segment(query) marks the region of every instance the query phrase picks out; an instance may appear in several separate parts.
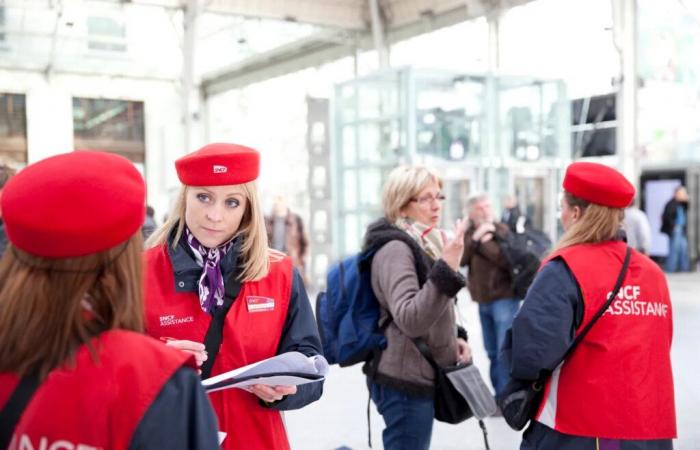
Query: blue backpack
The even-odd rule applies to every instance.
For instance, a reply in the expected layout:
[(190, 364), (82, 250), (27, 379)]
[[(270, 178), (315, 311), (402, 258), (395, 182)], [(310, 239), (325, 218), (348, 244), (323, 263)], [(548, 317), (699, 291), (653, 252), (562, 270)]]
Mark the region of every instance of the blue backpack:
[(370, 360), (376, 351), (385, 349), (387, 345), (386, 338), (378, 325), (380, 307), (371, 285), (371, 261), (376, 251), (376, 247), (346, 258), (333, 265), (327, 274), (327, 291), (319, 293), (316, 300), (316, 318), (325, 357), (330, 364), (338, 364), (343, 367)]

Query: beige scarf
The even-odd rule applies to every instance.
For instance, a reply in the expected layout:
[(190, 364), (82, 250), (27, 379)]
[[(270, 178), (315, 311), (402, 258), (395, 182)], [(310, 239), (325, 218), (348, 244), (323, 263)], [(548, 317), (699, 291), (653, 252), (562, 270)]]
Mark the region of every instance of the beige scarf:
[(396, 226), (410, 235), (433, 260), (438, 260), (441, 256), (445, 242), (445, 235), (440, 229), (423, 224), (410, 218), (406, 218), (400, 217), (395, 223)]

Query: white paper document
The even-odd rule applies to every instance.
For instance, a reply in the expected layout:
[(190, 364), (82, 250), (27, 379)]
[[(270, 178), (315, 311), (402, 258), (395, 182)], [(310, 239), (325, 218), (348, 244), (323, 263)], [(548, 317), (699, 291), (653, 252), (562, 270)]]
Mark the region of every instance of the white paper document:
[(298, 385), (323, 380), (329, 369), (326, 359), (320, 355), (308, 357), (298, 352), (288, 352), (203, 380), (202, 384), (207, 392), (212, 392), (233, 387), (242, 388), (256, 384), (262, 384), (270, 386), (285, 386)]

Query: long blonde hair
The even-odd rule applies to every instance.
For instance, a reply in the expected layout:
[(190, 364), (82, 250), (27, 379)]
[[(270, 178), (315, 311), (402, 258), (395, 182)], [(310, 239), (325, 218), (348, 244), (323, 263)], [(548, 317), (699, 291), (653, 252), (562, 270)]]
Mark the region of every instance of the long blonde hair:
[(568, 192), (564, 192), (564, 200), (570, 208), (579, 207), (581, 211), (581, 215), (580, 219), (572, 224), (559, 241), (553, 251), (556, 251), (573, 245), (590, 243), (598, 243), (610, 240), (615, 238), (619, 232), (624, 216), (624, 209), (618, 208), (613, 208), (589, 202), (573, 195)]
[[(247, 199), (248, 207), (244, 214), (239, 227), (233, 238), (242, 236), (241, 256), (239, 260), (242, 264), (241, 282), (258, 280), (266, 276), (269, 272), (270, 252), (268, 248), (268, 239), (262, 210), (260, 205), (256, 181), (240, 185)], [(184, 231), (185, 225), (186, 197), (188, 186), (183, 185), (181, 189), (171, 212), (166, 222), (157, 229), (149, 238), (146, 243), (147, 248), (166, 245), (171, 234), (175, 230), (172, 247), (176, 248)]]
[[(13, 372), (21, 376), (36, 370), (42, 379), (53, 369), (66, 362), (70, 363), (80, 344), (89, 344), (89, 340), (103, 330), (123, 329), (143, 332), (143, 313), (141, 271), (143, 242), (140, 230), (126, 242), (106, 251), (81, 257), (59, 259), (43, 258), (29, 254), (9, 244), (0, 263), (0, 366), (0, 372)], [(89, 348), (95, 358), (94, 348)]]

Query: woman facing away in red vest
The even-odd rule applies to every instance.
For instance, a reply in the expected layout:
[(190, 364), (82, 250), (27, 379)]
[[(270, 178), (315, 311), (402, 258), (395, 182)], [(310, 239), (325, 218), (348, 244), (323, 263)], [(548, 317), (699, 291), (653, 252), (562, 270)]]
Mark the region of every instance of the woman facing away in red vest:
[(145, 213), (145, 182), (132, 163), (120, 156), (101, 152), (81, 151), (51, 157), (28, 166), (6, 184), (2, 195), (3, 218), (10, 244), (0, 263), (0, 449), (25, 449), (218, 449), (216, 419), (195, 370), (194, 359), (143, 334), (143, 311), (141, 279), (142, 239), (140, 229)]
[(565, 233), (552, 254), (548, 257), (528, 292), (523, 305), (512, 325), (512, 341), (504, 345), (503, 358), (510, 356), (511, 376), (517, 380), (536, 380), (542, 371), (553, 371), (545, 386), (543, 401), (523, 436), (521, 449), (560, 450), (598, 449), (603, 450), (671, 450), (676, 431), (673, 381), (670, 356), (672, 336), (672, 318), (670, 296), (666, 280), (660, 268), (644, 255), (632, 249), (629, 265), (618, 293), (609, 306), (566, 359), (561, 360), (574, 339), (605, 304), (616, 284), (627, 249), (620, 227), (626, 208), (634, 197), (635, 189), (622, 174), (609, 167), (594, 163), (578, 162), (568, 166), (563, 183), (564, 194), (561, 201), (561, 220)]
[[(238, 368), (289, 351), (297, 351), (309, 356), (320, 354), (320, 342), (313, 314), (301, 277), (287, 256), (268, 248), (264, 219), (259, 203), (256, 181), (259, 171), (259, 154), (255, 149), (233, 144), (211, 144), (176, 161), (177, 174), (183, 185), (169, 220), (147, 241), (145, 286), (147, 334), (167, 341), (168, 345), (195, 354), (205, 378)], [(254, 385), (247, 391), (234, 388), (210, 393), (210, 399), (218, 416), (220, 430), (226, 434), (224, 449), (288, 449), (289, 445), (280, 411), (300, 408), (321, 397), (322, 383), (310, 383), (299, 387)]]

